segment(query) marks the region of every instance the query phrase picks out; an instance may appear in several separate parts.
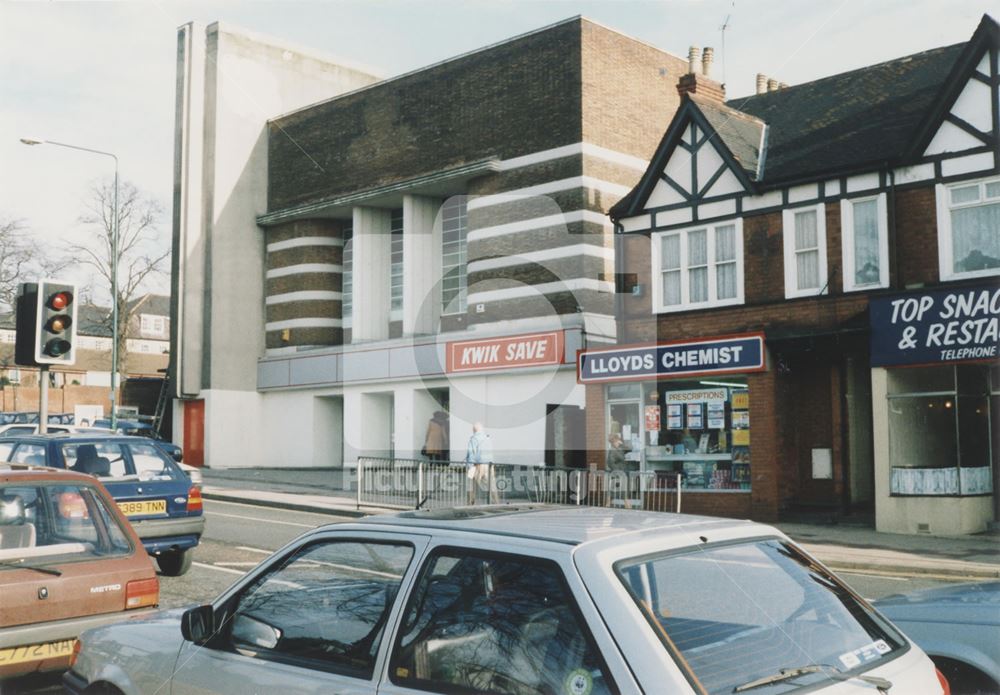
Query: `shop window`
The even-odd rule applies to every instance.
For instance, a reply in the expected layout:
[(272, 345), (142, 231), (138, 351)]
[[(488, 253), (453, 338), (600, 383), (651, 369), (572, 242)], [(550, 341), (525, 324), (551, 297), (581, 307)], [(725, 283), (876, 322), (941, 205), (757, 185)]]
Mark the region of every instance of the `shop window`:
[(885, 193), (875, 197), (841, 200), (842, 245), (844, 277), (843, 281), (844, 291), (850, 291), (888, 287), (888, 240), (886, 198)]
[(888, 378), (889, 439), (891, 472), (890, 492), (894, 495), (969, 495), (990, 494), (992, 490), (991, 467), (991, 439), (996, 437), (991, 414), (997, 407), (996, 377), (991, 380), (990, 368), (979, 365), (959, 365), (916, 369), (889, 370)]
[(442, 314), (464, 314), (467, 307), (467, 278), (466, 273), (467, 251), (467, 200), (465, 196), (454, 196), (445, 201), (441, 209), (442, 217)]
[(353, 221), (347, 221), (342, 228), (343, 247), (342, 260), (342, 326), (346, 328), (351, 326), (353, 303)]
[(390, 272), (390, 320), (396, 321), (402, 320), (403, 300), (403, 213), (402, 209), (396, 209), (391, 212), (390, 231), (390, 251), (391, 255)]
[(938, 185), (936, 190), (939, 239), (939, 255), (940, 275), (942, 280), (999, 275), (1000, 271), (1000, 235), (996, 234), (1000, 226), (1000, 179), (988, 179), (979, 181), (964, 182), (948, 186)]
[(653, 239), (654, 251), (652, 255), (653, 277), (659, 279), (654, 284), (654, 310), (659, 313), (699, 308), (742, 304), (744, 300), (743, 283), (743, 266), (742, 219), (719, 224), (684, 230), (666, 232), (655, 235)]
[(827, 293), (827, 269), (826, 232), (824, 206), (820, 204), (812, 207), (783, 210), (783, 239), (786, 298), (813, 296)]

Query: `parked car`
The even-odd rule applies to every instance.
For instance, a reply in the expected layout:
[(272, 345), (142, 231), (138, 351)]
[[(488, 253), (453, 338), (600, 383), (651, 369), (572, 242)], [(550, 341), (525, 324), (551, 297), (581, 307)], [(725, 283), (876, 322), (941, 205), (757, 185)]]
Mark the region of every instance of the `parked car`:
[(0, 460), (69, 469), (95, 475), (103, 482), (136, 530), (147, 552), (155, 557), (162, 573), (169, 576), (183, 575), (190, 567), (194, 548), (199, 544), (204, 525), (201, 491), (155, 441), (145, 438), (116, 435), (68, 434), (0, 437)]
[(110, 433), (114, 432), (125, 435), (146, 437), (156, 440), (159, 446), (179, 464), (181, 469), (189, 476), (194, 483), (200, 486), (203, 484), (203, 477), (199, 468), (183, 463), (183, 451), (180, 446), (168, 440), (162, 438), (149, 424), (132, 420), (117, 420), (117, 429), (113, 430), (110, 427), (110, 420), (104, 419), (97, 419), (91, 429)]
[(392, 695), (416, 692), (587, 695), (618, 693), (784, 693), (794, 691), (871, 695), (878, 691), (910, 695), (941, 694), (945, 689), (929, 658), (878, 613), (776, 529), (752, 522), (624, 510), (526, 505), (409, 512), (320, 527), (289, 543), (208, 605), (162, 613), (154, 619), (101, 628), (82, 635), (80, 652), (63, 682), (71, 693), (118, 692), (128, 695), (169, 690), (171, 694), (281, 692), (285, 695), (322, 692)]
[(67, 667), (78, 635), (86, 629), (134, 616), (150, 614), (158, 603), (159, 586), (153, 564), (141, 547), (141, 542), (105, 488), (92, 476), (52, 469), (0, 464), (0, 680), (35, 672), (63, 670)]
[(954, 695), (1000, 693), (1000, 582), (985, 582), (952, 585), (889, 596), (874, 602), (878, 609), (895, 623), (926, 652), (948, 679)]

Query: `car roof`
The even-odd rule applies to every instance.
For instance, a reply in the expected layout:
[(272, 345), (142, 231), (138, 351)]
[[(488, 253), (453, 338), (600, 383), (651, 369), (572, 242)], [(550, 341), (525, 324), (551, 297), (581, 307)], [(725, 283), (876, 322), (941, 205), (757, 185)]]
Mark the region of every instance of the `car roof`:
[(0, 440), (7, 440), (19, 442), (43, 442), (53, 441), (78, 443), (112, 441), (132, 442), (139, 441), (156, 441), (149, 438), (130, 435), (123, 435), (115, 433), (100, 433), (56, 432), (46, 434), (0, 435)]
[(773, 529), (750, 521), (727, 519), (695, 515), (595, 507), (525, 504), (521, 505), (494, 505), (434, 510), (411, 511), (366, 517), (359, 520), (360, 524), (402, 527), (409, 529), (434, 529), (466, 532), (477, 534), (512, 536), (572, 545), (634, 534), (669, 536), (681, 536), (694, 540), (708, 531), (715, 535), (731, 529), (760, 526), (763, 535), (774, 533)]
[(100, 483), (94, 476), (65, 469), (51, 467), (9, 463), (0, 463), (0, 483), (11, 484), (19, 484), (33, 482), (73, 482), (84, 483), (100, 487)]

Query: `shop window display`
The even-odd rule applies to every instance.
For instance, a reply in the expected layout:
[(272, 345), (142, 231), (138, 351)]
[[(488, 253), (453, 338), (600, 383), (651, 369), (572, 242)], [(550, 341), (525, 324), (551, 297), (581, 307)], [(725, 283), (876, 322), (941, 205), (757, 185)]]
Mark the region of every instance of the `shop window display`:
[(997, 369), (979, 365), (959, 365), (926, 368), (890, 370), (888, 376), (889, 439), (891, 469), (890, 492), (894, 495), (971, 495), (990, 494), (992, 490), (991, 461), (998, 455), (990, 441), (998, 436), (991, 414), (996, 410), (998, 389)]
[(635, 387), (628, 393), (611, 391), (622, 386), (609, 387), (609, 432), (621, 431), (631, 459), (641, 463), (647, 490), (675, 490), (679, 477), (682, 489), (696, 491), (749, 491), (751, 458), (749, 403), (750, 393), (742, 378), (736, 377), (725, 381), (666, 381), (642, 384), (641, 394)]

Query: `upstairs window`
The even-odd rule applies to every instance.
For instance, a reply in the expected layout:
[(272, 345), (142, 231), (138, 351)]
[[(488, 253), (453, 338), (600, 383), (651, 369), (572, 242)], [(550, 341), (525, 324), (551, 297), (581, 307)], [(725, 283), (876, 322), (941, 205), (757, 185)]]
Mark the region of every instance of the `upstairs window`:
[(889, 283), (888, 266), (888, 240), (886, 198), (885, 193), (874, 197), (841, 200), (843, 269), (844, 273), (843, 283), (845, 292), (888, 287)]
[(658, 312), (680, 311), (695, 308), (705, 308), (743, 303), (742, 220), (737, 220), (690, 229), (658, 233), (653, 238), (654, 310)]
[(996, 275), (1000, 273), (1000, 178), (937, 186), (937, 203), (939, 238), (939, 259), (941, 280), (945, 280)]
[(824, 206), (822, 204), (811, 207), (783, 210), (783, 239), (785, 278), (785, 298), (813, 296), (826, 293), (828, 288), (827, 277), (826, 231)]
[(467, 251), (467, 200), (465, 196), (451, 196), (442, 207), (442, 315), (465, 313), (467, 306), (467, 278), (466, 273)]
[(342, 229), (343, 242), (342, 265), (342, 327), (351, 327), (351, 322), (353, 302), (353, 221), (347, 221)]
[(391, 256), (390, 267), (390, 320), (397, 321), (402, 320), (403, 300), (403, 209), (392, 210), (390, 226), (390, 252)]

